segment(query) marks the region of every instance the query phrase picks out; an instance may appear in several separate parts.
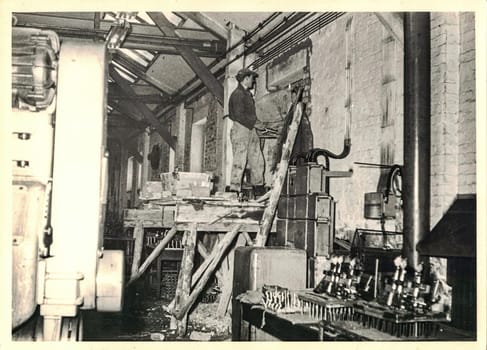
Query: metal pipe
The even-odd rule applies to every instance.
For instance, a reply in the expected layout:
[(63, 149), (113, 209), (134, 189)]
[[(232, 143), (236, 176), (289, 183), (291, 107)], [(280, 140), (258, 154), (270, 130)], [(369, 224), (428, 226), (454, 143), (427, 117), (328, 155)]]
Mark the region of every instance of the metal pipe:
[[(279, 45), (279, 49), (275, 52), (282, 53), (294, 44), (305, 38), (321, 28), (322, 28), (345, 13), (325, 13), (318, 17), (310, 23), (306, 30), (301, 30), (299, 36), (292, 36), (299, 39), (298, 40), (286, 41), (287, 45), (284, 48), (280, 46), (281, 42), (275, 46)], [(225, 71), (225, 67), (232, 63), (237, 59), (252, 52), (250, 47), (242, 53), (236, 56), (231, 60), (227, 62), (214, 73), (215, 76), (220, 77)], [(194, 95), (200, 91), (204, 86), (203, 84), (199, 84), (190, 90), (182, 99), (183, 100), (187, 99), (189, 95)], [(189, 87), (199, 79), (194, 78), (178, 90), (175, 95), (181, 94)], [(256, 68), (265, 63), (262, 58), (260, 58), (250, 64)], [(277, 47), (273, 47), (263, 56), (268, 57), (268, 53), (272, 50), (273, 52)], [(167, 112), (163, 111), (158, 113), (157, 116), (160, 117), (162, 116)], [(207, 67), (212, 68), (218, 59)], [(299, 19), (305, 17), (301, 14), (299, 14)], [(259, 47), (259, 49), (263, 49), (265, 47)], [(297, 25), (301, 24), (300, 21)], [(315, 13), (311, 14), (315, 16)], [(279, 34), (283, 34), (280, 31)], [(267, 48), (267, 42), (265, 46)], [(271, 30), (275, 31), (276, 29)]]
[[(248, 34), (244, 36), (241, 40), (229, 48), (227, 49), (225, 53), (218, 57), (212, 62), (208, 65), (208, 69), (211, 69), (224, 59), (225, 59), (230, 52), (252, 38), (259, 30), (256, 29), (261, 28), (259, 23), (259, 26), (257, 27)], [(189, 81), (184, 85), (176, 91), (175, 95), (180, 95), (188, 88), (199, 80), (198, 77), (195, 77)], [(243, 53), (237, 55), (230, 61), (226, 62), (224, 66), (219, 69), (224, 70), (226, 66), (227, 66), (244, 55), (247, 54), (249, 49), (245, 49)], [(274, 31), (284, 23), (288, 20), (283, 20), (274, 28), (272, 28), (270, 32)], [(263, 22), (265, 22), (265, 26), (270, 22), (269, 18)], [(284, 18), (289, 18), (288, 16)], [(273, 15), (269, 16), (272, 17)]]
[(404, 226), (403, 255), (407, 257), (409, 266), (413, 268), (419, 264), (419, 256), (416, 250), (417, 243), (429, 232), (430, 216), (430, 111), (430, 14), (425, 12), (410, 12), (404, 14), (404, 39), (405, 43), (404, 58), (404, 157), (403, 180)]

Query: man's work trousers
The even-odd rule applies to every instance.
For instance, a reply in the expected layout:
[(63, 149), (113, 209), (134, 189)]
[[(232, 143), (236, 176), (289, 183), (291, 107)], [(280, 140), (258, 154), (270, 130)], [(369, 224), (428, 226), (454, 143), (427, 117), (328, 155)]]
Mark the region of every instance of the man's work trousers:
[(246, 165), (250, 170), (250, 181), (253, 186), (263, 185), (264, 161), (260, 145), (260, 140), (255, 129), (250, 130), (239, 123), (234, 121), (230, 134), (232, 144), (233, 156), (233, 161), (231, 175), (230, 190), (241, 191), (241, 185), (244, 172)]

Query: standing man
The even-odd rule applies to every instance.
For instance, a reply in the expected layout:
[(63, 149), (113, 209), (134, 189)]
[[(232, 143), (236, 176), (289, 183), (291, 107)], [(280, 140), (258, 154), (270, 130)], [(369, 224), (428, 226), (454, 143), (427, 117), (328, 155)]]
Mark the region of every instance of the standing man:
[(247, 164), (250, 169), (250, 183), (253, 185), (255, 194), (262, 192), (263, 184), (264, 161), (259, 138), (256, 132), (256, 128), (260, 130), (263, 126), (261, 121), (257, 118), (254, 99), (249, 90), (253, 87), (255, 79), (258, 75), (257, 73), (248, 69), (241, 69), (237, 74), (236, 78), (239, 83), (237, 87), (232, 93), (229, 100), (229, 118), (234, 121), (230, 134), (233, 152), (233, 161), (231, 174), (230, 191), (241, 193), (241, 189), (243, 174)]

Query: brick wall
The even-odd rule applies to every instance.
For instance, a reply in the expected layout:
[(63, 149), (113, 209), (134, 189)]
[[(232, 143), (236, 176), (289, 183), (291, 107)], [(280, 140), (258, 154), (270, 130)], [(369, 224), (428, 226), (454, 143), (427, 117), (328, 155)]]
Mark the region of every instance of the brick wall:
[[(344, 170), (353, 169), (354, 173), (351, 179), (336, 179), (331, 181), (331, 193), (337, 202), (337, 216), (336, 221), (337, 235), (349, 236), (356, 227), (379, 228), (378, 221), (363, 219), (363, 193), (376, 191), (380, 170), (358, 166), (353, 162), (385, 163), (403, 164), (403, 51), (373, 14), (351, 14), (342, 17), (324, 29), (312, 35), (313, 51), (311, 58), (311, 102), (312, 112), (310, 119), (315, 137), (315, 147), (322, 147), (336, 153), (342, 150), (346, 117), (345, 30), (347, 20), (352, 17), (352, 39), (353, 53), (351, 58), (352, 98), (352, 122), (351, 127), (352, 149), (349, 156), (342, 160), (331, 160), (331, 170)], [(431, 148), (431, 226), (435, 224), (448, 208), (457, 193), (475, 193), (475, 84), (474, 15), (470, 13), (431, 13), (431, 83), (432, 91), (431, 111), (432, 115)], [(400, 220), (389, 223), (389, 229), (401, 228)]]
[[(224, 189), (219, 180), (222, 176), (222, 168), (221, 164), (222, 156), (222, 135), (223, 113), (223, 108), (214, 97), (212, 94), (208, 93), (203, 95), (186, 107), (192, 110), (192, 123), (188, 123), (188, 130), (190, 136), (192, 124), (206, 118), (205, 129), (205, 134), (204, 155), (202, 171), (207, 171), (212, 172), (215, 176), (215, 189), (221, 191)], [(188, 137), (187, 149), (189, 150), (188, 157), (188, 170), (189, 168), (189, 161), (191, 150), (191, 138)]]
[(459, 160), (459, 168), (458, 189), (459, 193), (476, 193), (476, 161), (475, 157), (476, 153), (475, 104), (476, 99), (475, 94), (475, 32), (474, 28), (475, 22), (475, 18), (473, 13), (460, 13), (460, 91), (459, 114), (458, 156)]
[[(169, 167), (170, 147), (162, 138), (157, 132), (153, 131), (150, 136), (150, 145), (149, 152), (151, 152), (154, 145), (159, 145), (161, 149), (161, 155), (158, 169), (153, 170), (149, 164), (149, 168), (148, 181), (158, 181), (160, 178), (160, 173), (169, 171)], [(171, 133), (171, 135), (176, 136), (176, 132), (174, 130), (173, 126), (173, 122), (172, 122), (165, 125)], [(173, 118), (170, 120), (174, 120), (174, 116)]]
[[(309, 78), (310, 91), (308, 105), (310, 109), (309, 117), (313, 130), (315, 147), (324, 148), (339, 154), (342, 149), (347, 115), (346, 44), (345, 35), (347, 22), (352, 18), (351, 36), (348, 44), (350, 49), (352, 118), (351, 129), (352, 148), (349, 156), (342, 160), (331, 159), (331, 170), (354, 170), (351, 178), (331, 180), (331, 193), (337, 202), (336, 221), (337, 235), (350, 238), (356, 227), (380, 229), (379, 221), (363, 219), (364, 193), (376, 191), (380, 174), (379, 168), (361, 167), (353, 162), (381, 163), (382, 162), (403, 164), (403, 50), (375, 16), (370, 13), (350, 13), (312, 35), (312, 48), (309, 77), (304, 73), (303, 78)], [(470, 13), (431, 13), (431, 87), (432, 148), (431, 153), (431, 226), (439, 220), (457, 193), (475, 193), (475, 82), (474, 15)], [(193, 109), (193, 121), (207, 117), (204, 170), (221, 173), (222, 125), (223, 109), (208, 93), (187, 107)], [(265, 87), (265, 67), (260, 67), (256, 99), (258, 112), (279, 115), (278, 104), (264, 108), (265, 101), (273, 100)], [(387, 223), (386, 229), (401, 229), (401, 219)]]
[[(350, 39), (348, 45), (352, 84), (350, 93), (352, 106), (351, 137), (352, 147), (349, 156), (341, 160), (330, 159), (330, 170), (346, 170), (353, 169), (353, 176), (349, 178), (330, 180), (331, 195), (337, 200), (336, 221), (337, 236), (350, 238), (356, 227), (365, 228), (380, 229), (380, 222), (363, 218), (364, 193), (376, 191), (380, 174), (378, 168), (356, 166), (353, 162), (381, 163), (384, 159), (384, 145), (388, 145), (391, 150), (402, 150), (402, 128), (398, 127), (402, 125), (402, 74), (397, 73), (402, 65), (401, 49), (397, 46), (389, 46), (385, 52), (384, 38), (389, 36), (384, 34), (384, 28), (374, 14), (352, 14), (345, 15), (319, 32), (312, 35), (313, 49), (310, 65), (311, 69), (311, 104), (312, 112), (310, 119), (314, 135), (315, 147), (325, 148), (334, 153), (340, 153), (343, 147), (347, 116), (346, 43), (346, 25), (352, 16)], [(402, 152), (390, 152), (389, 159), (392, 163), (402, 163)], [(387, 229), (395, 229), (396, 222), (388, 222)], [(390, 106), (391, 111), (385, 112), (385, 105)], [(386, 59), (389, 70), (383, 69)], [(387, 123), (383, 124), (385, 113), (387, 113)], [(385, 73), (393, 76), (384, 80)], [(386, 105), (384, 96), (389, 96)], [(395, 86), (391, 88), (392, 81)]]
[(217, 143), (216, 139), (217, 133), (217, 125), (218, 127), (217, 119), (222, 117), (222, 113), (219, 113), (219, 110), (222, 110), (221, 106), (213, 96), (209, 96), (207, 120), (205, 127), (205, 149), (203, 167), (204, 170), (213, 172), (216, 176), (217, 166), (217, 159), (219, 159), (217, 152)]
[(451, 204), (458, 191), (458, 154), (457, 149), (458, 145), (459, 77), (459, 66), (458, 62), (460, 49), (459, 32), (459, 15), (455, 13), (431, 13), (431, 20), (431, 125), (431, 228), (437, 223)]

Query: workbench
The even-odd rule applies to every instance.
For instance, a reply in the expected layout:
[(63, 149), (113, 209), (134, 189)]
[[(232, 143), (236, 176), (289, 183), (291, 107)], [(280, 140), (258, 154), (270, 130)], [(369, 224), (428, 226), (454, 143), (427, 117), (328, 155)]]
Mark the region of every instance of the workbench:
[(239, 301), (240, 311), (241, 337), (233, 340), (246, 341), (264, 341), (268, 340), (297, 341), (471, 341), (475, 340), (472, 334), (451, 327), (446, 324), (441, 324), (441, 330), (437, 335), (423, 338), (410, 338), (393, 336), (373, 328), (367, 328), (354, 321), (333, 321), (318, 320), (302, 313), (278, 313), (265, 309), (263, 305), (243, 301)]

